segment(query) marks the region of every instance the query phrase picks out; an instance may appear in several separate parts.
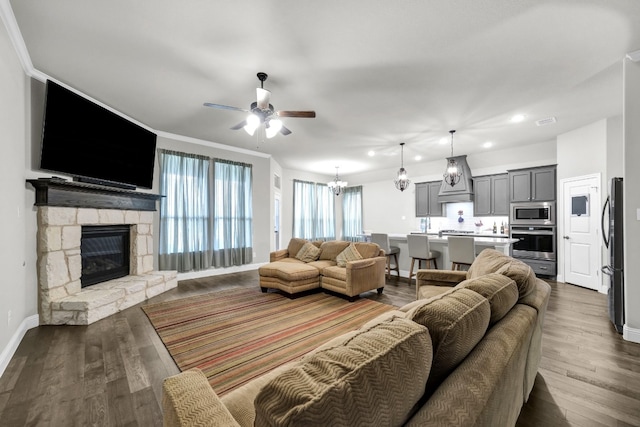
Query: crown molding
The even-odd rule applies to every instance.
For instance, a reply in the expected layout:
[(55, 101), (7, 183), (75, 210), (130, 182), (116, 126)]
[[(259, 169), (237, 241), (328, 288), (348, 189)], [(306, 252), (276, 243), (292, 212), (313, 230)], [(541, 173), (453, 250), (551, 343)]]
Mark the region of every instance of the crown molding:
[(205, 146), (212, 148), (217, 148), (222, 150), (234, 152), (254, 156), (256, 157), (269, 158), (273, 157), (270, 154), (236, 147), (210, 141), (187, 136), (160, 131), (155, 131), (158, 136), (162, 137)]
[(47, 80), (47, 75), (35, 69), (34, 67), (20, 31), (11, 6), (9, 0), (0, 0), (0, 17), (6, 28), (10, 39), (25, 73), (28, 76), (44, 82)]

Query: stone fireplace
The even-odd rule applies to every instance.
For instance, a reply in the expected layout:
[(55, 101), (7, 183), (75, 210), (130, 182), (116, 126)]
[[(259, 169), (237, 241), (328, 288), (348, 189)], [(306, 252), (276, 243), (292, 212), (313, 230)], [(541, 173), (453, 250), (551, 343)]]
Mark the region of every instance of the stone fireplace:
[[(37, 218), (38, 283), (40, 324), (61, 325), (87, 325), (153, 297), (177, 286), (177, 271), (153, 271), (153, 212), (144, 204), (141, 210), (131, 209), (59, 206), (52, 206), (50, 202), (38, 205)], [(82, 287), (81, 283), (82, 271), (81, 245), (83, 226), (117, 226), (127, 226), (129, 233), (129, 273), (125, 276)], [(87, 204), (75, 202), (70, 204)]]

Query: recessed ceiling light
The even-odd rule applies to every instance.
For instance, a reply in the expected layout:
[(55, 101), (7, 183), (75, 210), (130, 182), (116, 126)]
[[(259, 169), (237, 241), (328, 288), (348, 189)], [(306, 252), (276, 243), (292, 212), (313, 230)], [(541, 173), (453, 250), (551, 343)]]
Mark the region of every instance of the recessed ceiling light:
[(512, 115), (511, 122), (513, 123), (517, 123), (521, 122), (525, 119), (525, 115), (521, 114), (517, 114), (513, 116)]
[(371, 150), (368, 152), (369, 157), (370, 156), (371, 157), (375, 156), (375, 151)]
[(485, 148), (489, 148), (493, 146), (493, 142), (489, 141), (488, 141), (483, 144), (484, 149)]
[(417, 161), (419, 161), (423, 158), (419, 155), (417, 155), (413, 158)]

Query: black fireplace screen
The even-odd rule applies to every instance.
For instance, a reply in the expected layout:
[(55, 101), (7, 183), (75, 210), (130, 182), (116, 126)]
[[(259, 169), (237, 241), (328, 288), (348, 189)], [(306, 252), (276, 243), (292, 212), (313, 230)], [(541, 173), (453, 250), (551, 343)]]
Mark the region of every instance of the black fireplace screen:
[(82, 226), (81, 253), (82, 265), (81, 286), (84, 287), (109, 280), (129, 275), (130, 255), (130, 225), (110, 225), (108, 226)]

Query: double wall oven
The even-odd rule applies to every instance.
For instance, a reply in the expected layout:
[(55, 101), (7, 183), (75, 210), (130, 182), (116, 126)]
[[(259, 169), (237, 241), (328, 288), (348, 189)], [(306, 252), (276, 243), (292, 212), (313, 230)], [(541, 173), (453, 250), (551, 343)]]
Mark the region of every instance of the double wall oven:
[(526, 203), (512, 203), (510, 209), (510, 237), (517, 240), (512, 246), (512, 257), (520, 259), (530, 265), (538, 275), (551, 276), (556, 276), (556, 227), (555, 202), (530, 202)]

